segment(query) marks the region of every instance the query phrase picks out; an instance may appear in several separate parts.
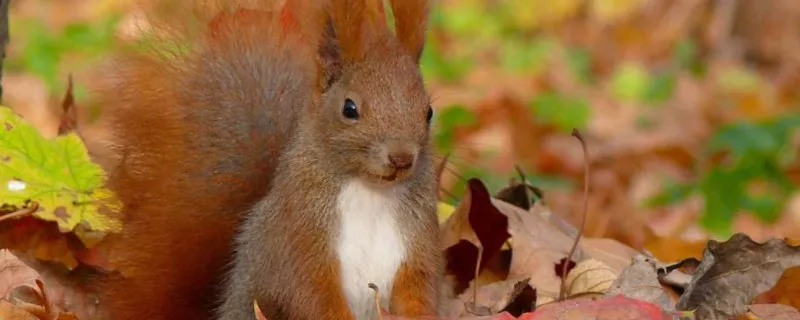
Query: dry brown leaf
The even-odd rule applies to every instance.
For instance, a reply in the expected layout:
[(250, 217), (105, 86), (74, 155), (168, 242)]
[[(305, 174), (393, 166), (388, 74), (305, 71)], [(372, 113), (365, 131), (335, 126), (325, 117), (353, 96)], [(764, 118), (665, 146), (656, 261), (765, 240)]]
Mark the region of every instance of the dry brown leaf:
[(2, 249), (0, 252), (0, 299), (6, 300), (10, 300), (12, 291), (21, 286), (27, 286), (32, 288), (36, 288), (36, 281), (39, 277), (38, 272), (31, 268), (21, 261), (12, 253), (6, 249)]
[(758, 304), (780, 304), (794, 307), (795, 308), (800, 309), (800, 265), (794, 266), (784, 270), (774, 287), (760, 294), (754, 298), (753, 303)]
[[(75, 314), (79, 319), (91, 319), (100, 318), (100, 308), (97, 289), (93, 282), (87, 282), (86, 279), (95, 279), (102, 276), (103, 272), (90, 268), (81, 268), (70, 270), (63, 266), (56, 264), (38, 261), (24, 257), (23, 261), (32, 268), (38, 271), (40, 279), (46, 284), (48, 297), (56, 307), (62, 310), (67, 310)], [(66, 316), (62, 312), (60, 317)]]
[(693, 215), (683, 215), (678, 223), (679, 227), (670, 234), (664, 235), (657, 235), (650, 227), (646, 227), (644, 231), (645, 238), (644, 247), (655, 257), (662, 261), (677, 261), (689, 257), (700, 259), (707, 244), (707, 240), (688, 240), (683, 238), (680, 233), (686, 228), (696, 222), (696, 217)]
[(24, 309), (16, 306), (9, 302), (4, 300), (0, 300), (0, 319), (7, 320), (42, 320), (34, 315), (28, 312)]
[(738, 320), (796, 320), (800, 319), (800, 312), (796, 309), (789, 306), (776, 304), (757, 304), (748, 306), (748, 312), (736, 318)]
[(568, 296), (602, 295), (611, 285), (618, 276), (608, 265), (601, 261), (593, 259), (589, 259), (580, 262), (569, 272), (566, 278), (566, 292)]
[(72, 234), (65, 234), (59, 231), (58, 226), (55, 222), (41, 220), (32, 216), (28, 216), (16, 220), (12, 222), (0, 224), (0, 243), (3, 243), (3, 248), (14, 250), (21, 252), (27, 252), (38, 259), (46, 261), (56, 261), (70, 268), (77, 268), (78, 262), (74, 253), (70, 248), (69, 243), (69, 238), (75, 236)]
[(617, 277), (617, 274), (607, 265), (601, 261), (593, 259), (590, 259), (579, 262), (575, 267), (570, 270), (566, 280), (567, 296), (572, 297), (579, 296), (583, 297), (588, 296), (601, 296), (611, 285)]
[[(551, 301), (557, 296), (560, 289), (560, 279), (555, 272), (555, 266), (567, 255), (574, 240), (544, 218), (542, 213), (548, 209), (537, 203), (528, 212), (501, 200), (493, 199), (492, 203), (504, 214), (508, 217), (512, 244), (512, 256), (509, 277), (532, 277), (530, 285), (537, 290), (537, 305)], [(572, 260), (578, 262), (583, 260), (585, 255), (582, 249), (578, 248)]]
[[(484, 316), (497, 313), (504, 309), (518, 297), (529, 282), (531, 278), (514, 278), (479, 286), (474, 302), (473, 299), (473, 287), (469, 288), (456, 299), (451, 300), (448, 306), (447, 315), (451, 317), (475, 316), (476, 310), (486, 314), (476, 314), (479, 316)], [(472, 281), (472, 286), (476, 283)]]
[[(52, 291), (46, 290), (40, 274), (17, 257), (7, 249), (2, 249), (0, 253), (0, 319), (42, 319), (75, 320), (79, 319), (72, 313), (61, 312), (49, 295)], [(33, 301), (23, 301), (29, 299)]]
[(699, 319), (731, 317), (747, 312), (747, 306), (758, 293), (765, 291), (774, 286), (782, 272), (789, 267), (800, 264), (800, 247), (789, 246), (782, 240), (774, 239), (762, 244), (757, 243), (742, 233), (737, 233), (726, 242), (709, 241), (702, 260), (685, 291), (678, 301), (676, 308), (680, 310), (689, 310), (696, 309), (695, 314)]
[(657, 272), (657, 262), (642, 255), (640, 255), (632, 259), (630, 266), (623, 271), (605, 294), (606, 297), (611, 297), (620, 294), (626, 297), (651, 302), (657, 304), (666, 310), (673, 309), (673, 303), (668, 295), (664, 290), (659, 282)]
[(614, 239), (600, 238), (582, 238), (580, 242), (581, 248), (585, 251), (588, 256), (603, 262), (614, 271), (618, 276), (624, 269), (630, 265), (632, 259), (640, 253), (632, 248)]

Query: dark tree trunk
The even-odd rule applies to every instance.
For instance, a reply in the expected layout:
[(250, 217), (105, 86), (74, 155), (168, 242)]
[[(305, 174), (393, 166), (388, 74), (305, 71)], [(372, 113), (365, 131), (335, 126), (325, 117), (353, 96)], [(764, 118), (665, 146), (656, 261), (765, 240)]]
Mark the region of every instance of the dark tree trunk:
[(3, 100), (2, 75), (3, 77), (3, 64), (6, 54), (6, 48), (10, 38), (9, 33), (9, 10), (10, 0), (0, 0), (0, 104)]

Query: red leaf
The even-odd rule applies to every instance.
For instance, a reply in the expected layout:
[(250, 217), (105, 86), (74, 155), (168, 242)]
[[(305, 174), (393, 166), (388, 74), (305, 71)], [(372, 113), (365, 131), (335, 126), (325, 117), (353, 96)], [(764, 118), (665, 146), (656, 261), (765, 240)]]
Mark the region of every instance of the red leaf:
[[(492, 204), (489, 192), (481, 181), (477, 179), (470, 179), (468, 183), (468, 190), (457, 211), (450, 219), (464, 219), (455, 215), (462, 214), (467, 208), (466, 219), (469, 228), (455, 223), (449, 225), (454, 228), (464, 228), (453, 232), (469, 233), (470, 231), (474, 233), (483, 249), (480, 267), (482, 271), (487, 262), (500, 252), (503, 245), (510, 237), (508, 230), (508, 219)], [(476, 264), (478, 256), (478, 249), (475, 243), (464, 234), (458, 234), (460, 240), (452, 242), (446, 251), (448, 272), (456, 276), (456, 292), (460, 292), (466, 289), (474, 278)]]
[(629, 320), (639, 319), (660, 320), (667, 320), (672, 318), (657, 305), (649, 302), (627, 298), (621, 295), (597, 300), (584, 299), (572, 300), (546, 305), (541, 307), (532, 313), (525, 313), (517, 319), (525, 320), (586, 319), (594, 319), (598, 320), (602, 319)]

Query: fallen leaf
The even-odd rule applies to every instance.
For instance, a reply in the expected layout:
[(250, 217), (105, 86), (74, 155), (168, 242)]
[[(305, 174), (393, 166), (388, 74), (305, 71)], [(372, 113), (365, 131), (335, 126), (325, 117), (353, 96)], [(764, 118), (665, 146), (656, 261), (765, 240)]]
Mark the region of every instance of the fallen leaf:
[(24, 309), (16, 306), (8, 301), (0, 300), (0, 319), (7, 320), (41, 320), (36, 316), (28, 312)]
[(470, 282), (475, 278), (475, 271), (480, 247), (483, 251), (481, 259), (480, 270), (484, 268), (487, 262), (498, 254), (503, 245), (509, 237), (508, 219), (495, 207), (488, 191), (482, 182), (477, 179), (470, 179), (467, 184), (468, 188), (461, 202), (451, 217), (442, 225), (443, 235), (443, 246), (446, 252), (447, 262), (447, 273), (455, 276), (456, 282), (455, 289), (458, 294), (468, 287)]
[(691, 281), (691, 274), (693, 274), (701, 261), (694, 258), (688, 258), (671, 264), (664, 264), (657, 266), (657, 270), (660, 281), (664, 284), (673, 286), (678, 288), (685, 289)]
[(691, 274), (695, 272), (696, 268), (700, 265), (701, 261), (692, 257), (690, 258), (683, 259), (675, 263), (670, 264), (662, 266), (664, 273), (668, 274), (678, 269), (682, 269), (686, 271)]
[(0, 300), (9, 300), (14, 289), (24, 285), (32, 288), (36, 288), (36, 281), (39, 277), (38, 272), (31, 268), (21, 261), (10, 251), (6, 249), (2, 249), (0, 252)]
[(440, 223), (443, 223), (449, 219), (455, 211), (456, 208), (446, 203), (442, 202), (438, 202), (437, 205), (437, 211)]
[[(536, 202), (537, 199), (542, 199), (544, 195), (543, 191), (529, 183), (528, 182), (522, 169), (517, 166), (517, 170), (520, 177), (520, 182), (515, 178), (510, 179), (509, 185), (500, 190), (496, 193), (495, 198), (506, 202), (525, 210), (529, 210), (532, 204)], [(531, 196), (535, 196), (536, 199), (531, 199)]]
[(78, 266), (78, 259), (70, 248), (68, 237), (74, 237), (74, 235), (61, 233), (56, 223), (50, 221), (40, 220), (31, 216), (27, 216), (11, 222), (5, 222), (0, 225), (0, 242), (5, 248), (21, 252), (26, 252), (38, 259), (49, 261), (57, 262), (71, 269)]
[(781, 275), (774, 287), (760, 294), (754, 298), (753, 303), (758, 304), (780, 304), (794, 307), (795, 308), (800, 309), (800, 265), (787, 268)]
[(516, 298), (522, 294), (525, 288), (530, 288), (528, 285), (530, 278), (514, 278), (479, 286), (477, 292), (473, 298), (473, 286), (476, 282), (472, 282), (471, 286), (455, 299), (450, 302), (447, 314), (451, 317), (458, 317), (474, 315), (483, 316), (494, 314), (500, 312), (510, 305)]
[(458, 319), (460, 320), (512, 320), (516, 319), (514, 316), (507, 312), (503, 312), (495, 315), (485, 316), (462, 317)]
[(605, 297), (612, 297), (617, 295), (621, 295), (630, 298), (655, 303), (665, 310), (669, 310), (673, 309), (673, 304), (669, 296), (664, 290), (659, 282), (657, 272), (657, 265), (655, 261), (642, 255), (639, 255), (632, 259), (630, 266), (624, 270), (605, 293)]
[(702, 260), (685, 291), (678, 301), (676, 308), (680, 310), (689, 310), (696, 309), (695, 315), (701, 319), (730, 317), (745, 313), (749, 302), (759, 293), (765, 291), (774, 286), (782, 272), (788, 267), (800, 264), (800, 247), (791, 247), (781, 240), (774, 239), (762, 244), (757, 243), (742, 233), (736, 233), (726, 242), (709, 241)]
[(630, 265), (632, 259), (640, 253), (627, 245), (613, 239), (603, 238), (589, 238), (583, 237), (580, 241), (579, 245), (586, 253), (586, 254), (594, 259), (602, 261), (613, 270), (615, 274), (619, 274)]
[[(560, 289), (560, 278), (556, 275), (555, 266), (566, 257), (574, 240), (546, 219), (542, 213), (548, 209), (536, 202), (528, 212), (501, 200), (493, 199), (492, 203), (504, 214), (508, 217), (512, 248), (512, 258), (508, 277), (531, 277), (531, 286), (537, 290), (537, 306), (550, 301), (557, 297)], [(572, 260), (578, 262), (583, 260), (585, 255), (584, 251), (578, 247)]]
[(118, 231), (122, 224), (101, 213), (101, 208), (116, 210), (121, 205), (109, 190), (103, 187), (105, 174), (99, 166), (91, 161), (86, 149), (78, 135), (74, 132), (47, 140), (31, 125), (18, 116), (9, 108), (0, 106), (0, 160), (4, 165), (0, 167), (0, 198), (4, 202), (15, 204), (22, 204), (29, 200), (39, 203), (39, 210), (34, 214), (37, 218), (58, 223), (59, 228), (64, 232), (72, 231), (78, 224), (85, 223), (93, 230), (105, 232)]
[(580, 262), (568, 273), (566, 280), (567, 296), (574, 297), (574, 296), (601, 295), (606, 291), (617, 278), (617, 274), (607, 265), (601, 261), (593, 259), (589, 259)]
[(655, 304), (649, 302), (627, 298), (621, 295), (611, 297), (596, 300), (588, 299), (581, 299), (569, 300), (557, 303), (548, 304), (539, 308), (533, 313), (524, 315), (518, 318), (520, 320), (586, 319), (607, 320), (639, 320), (643, 319), (654, 320), (667, 320), (673, 318), (668, 315)]
[(558, 278), (562, 279), (566, 278), (566, 276), (577, 264), (577, 263), (564, 257), (554, 266), (554, 272)]
[(738, 317), (737, 320), (796, 320), (800, 319), (800, 311), (792, 307), (778, 304), (755, 304), (747, 307), (748, 312)]
[[(661, 261), (675, 261), (683, 259), (687, 257), (701, 258), (706, 245), (707, 240), (689, 240), (685, 239), (679, 234), (658, 235), (649, 227), (644, 227), (644, 247)], [(681, 224), (689, 225), (695, 223), (695, 218), (688, 215), (682, 218)], [(678, 230), (684, 229), (681, 226)]]
[[(26, 256), (20, 256), (20, 259), (30, 267), (39, 273), (39, 278), (46, 286), (48, 299), (60, 310), (68, 310), (78, 318), (83, 319), (97, 319), (101, 313), (96, 284), (86, 279), (96, 279), (103, 276), (105, 272), (92, 268), (79, 268), (72, 270), (63, 265), (30, 258)], [(62, 312), (59, 317), (63, 318), (68, 316), (66, 313)], [(32, 299), (25, 299), (29, 301), (36, 301)]]

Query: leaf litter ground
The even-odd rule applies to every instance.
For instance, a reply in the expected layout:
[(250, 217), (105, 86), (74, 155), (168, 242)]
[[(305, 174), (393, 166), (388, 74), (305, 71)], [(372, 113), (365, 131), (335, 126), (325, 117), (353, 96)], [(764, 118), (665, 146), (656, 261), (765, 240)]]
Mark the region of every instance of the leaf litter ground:
[[(541, 190), (529, 184), (521, 173), (522, 181), (515, 180), (492, 196), (483, 182), (475, 178), (468, 181), (464, 196), (456, 208), (440, 203), (443, 254), (447, 257), (447, 284), (453, 294), (447, 303), (444, 318), (477, 319), (729, 319), (767, 319), (773, 317), (792, 319), (799, 318), (797, 290), (792, 287), (800, 260), (800, 248), (777, 239), (759, 245), (744, 234), (736, 234), (727, 242), (710, 241), (701, 261), (687, 259), (673, 264), (663, 263), (613, 239), (581, 238), (572, 254), (572, 244), (580, 232), (551, 211)], [(86, 298), (93, 295), (65, 279), (79, 277), (77, 272), (54, 275), (45, 268), (31, 268), (28, 264), (38, 267), (43, 254), (36, 256), (39, 260), (19, 259), (9, 252), (2, 256), (3, 292), (0, 308), (1, 315), (55, 315), (60, 319), (72, 319), (78, 315), (89, 319), (96, 311)], [(9, 128), (25, 128), (24, 123), (6, 115), (13, 125), (6, 128), (6, 137), (12, 132)], [(19, 157), (20, 147), (8, 147), (3, 153)], [(53, 148), (52, 143), (71, 143), (41, 140), (42, 150)], [(41, 248), (47, 237), (38, 237), (39, 243), (27, 245)], [(63, 243), (59, 247), (61, 254), (70, 252), (70, 247)], [(384, 319), (401, 319), (386, 313)], [(30, 230), (46, 230), (45, 225)], [(48, 218), (35, 220), (48, 223)], [(61, 238), (50, 235), (57, 242)]]

